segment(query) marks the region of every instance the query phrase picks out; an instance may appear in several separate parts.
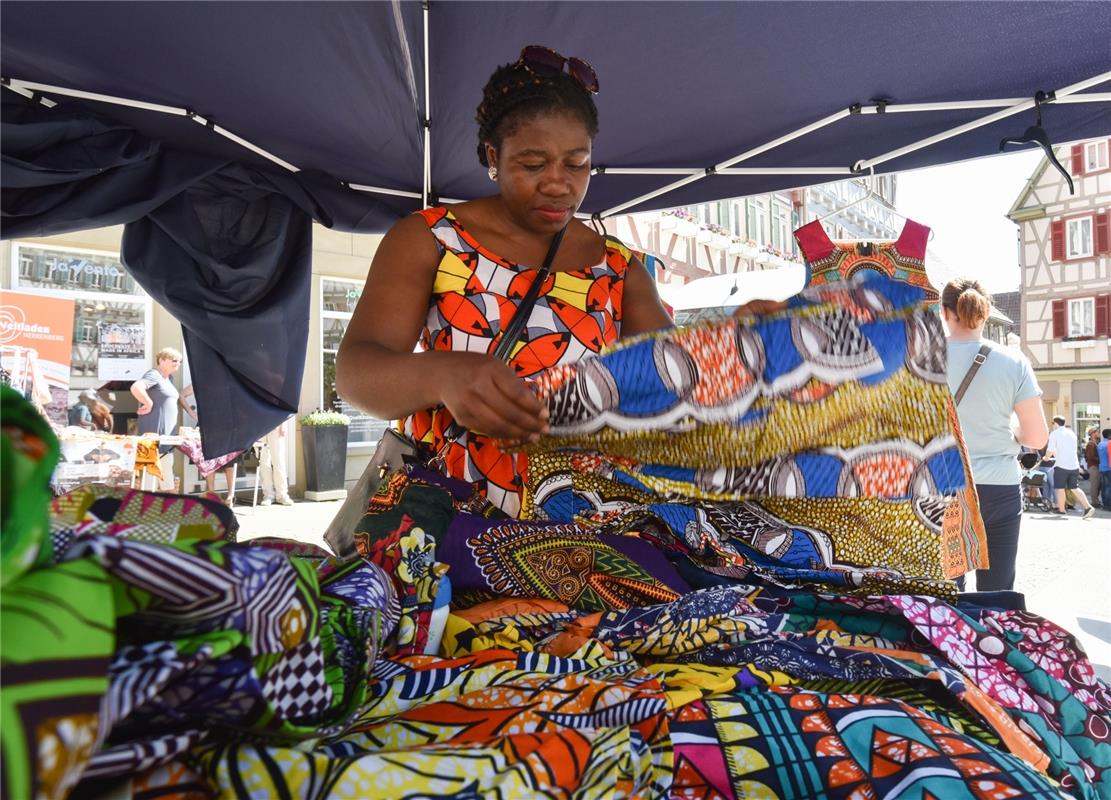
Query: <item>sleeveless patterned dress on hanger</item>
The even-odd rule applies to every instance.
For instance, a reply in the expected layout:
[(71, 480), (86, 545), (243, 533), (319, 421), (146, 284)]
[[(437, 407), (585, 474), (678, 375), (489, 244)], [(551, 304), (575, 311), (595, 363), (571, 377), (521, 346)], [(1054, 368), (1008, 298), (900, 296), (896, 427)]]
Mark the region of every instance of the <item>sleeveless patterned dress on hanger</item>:
[[(537, 275), (537, 269), (514, 264), (481, 246), (447, 208), (439, 207), (419, 211), (436, 239), (440, 255), (426, 322), (418, 340), (422, 350), (493, 353), (502, 332)], [(616, 239), (606, 237), (604, 258), (597, 264), (566, 272), (552, 272), (544, 283), (508, 365), (522, 378), (532, 377), (553, 366), (574, 363), (588, 353), (596, 353), (619, 338), (624, 280), (632, 253)], [(527, 473), (527, 455), (504, 453), (489, 437), (467, 431), (448, 447), (444, 457), (446, 474), (475, 484), (491, 502), (513, 517), (517, 517)], [(421, 411), (399, 421), (401, 431), (440, 453), (453, 418), (445, 408)]]
[(939, 295), (928, 279), (924, 264), (930, 228), (907, 219), (898, 240), (882, 242), (835, 242), (829, 238), (819, 219), (797, 229), (793, 234), (807, 263), (807, 287), (846, 280), (863, 271), (872, 271), (901, 282), (923, 289), (925, 293), (924, 301), (928, 304), (937, 303)]

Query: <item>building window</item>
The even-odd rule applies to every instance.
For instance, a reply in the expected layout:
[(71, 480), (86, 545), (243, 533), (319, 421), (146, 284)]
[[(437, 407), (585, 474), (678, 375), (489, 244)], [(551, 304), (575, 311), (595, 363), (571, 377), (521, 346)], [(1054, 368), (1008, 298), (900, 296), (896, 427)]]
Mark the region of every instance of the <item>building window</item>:
[(1095, 303), (1094, 298), (1081, 298), (1079, 299), (1069, 299), (1068, 304), (1068, 338), (1090, 337), (1095, 335)]
[(1074, 431), (1080, 439), (1079, 446), (1082, 450), (1086, 443), (1086, 432), (1089, 427), (1095, 427), (1099, 428), (1101, 419), (1101, 406), (1097, 403), (1075, 403), (1073, 407), (1074, 413)]
[(1108, 169), (1108, 140), (1089, 142), (1084, 145), (1084, 160), (1086, 173)]
[(767, 198), (760, 197), (746, 199), (746, 236), (757, 244), (766, 244), (768, 237), (768, 205)]
[(771, 231), (772, 245), (781, 251), (789, 250), (789, 243), (791, 239), (790, 216), (790, 206), (785, 203), (781, 202), (776, 198), (771, 205)]
[(147, 333), (146, 350), (150, 356), (152, 302), (120, 263), (118, 254), (82, 250), (60, 246), (45, 246), (13, 243), (13, 289), (74, 300), (75, 311), (70, 370), (70, 391), (99, 386), (97, 378), (99, 355), (98, 322), (145, 326)]
[(338, 411), (350, 417), (351, 421), (348, 429), (348, 446), (373, 444), (378, 441), (390, 422), (367, 415), (339, 397), (335, 387), (336, 358), (339, 347), (363, 288), (362, 282), (331, 278), (321, 278), (321, 343), (322, 367), (321, 408)]
[(1092, 241), (1092, 216), (1067, 220), (1066, 227), (1067, 249), (1067, 259), (1088, 257), (1093, 254)]

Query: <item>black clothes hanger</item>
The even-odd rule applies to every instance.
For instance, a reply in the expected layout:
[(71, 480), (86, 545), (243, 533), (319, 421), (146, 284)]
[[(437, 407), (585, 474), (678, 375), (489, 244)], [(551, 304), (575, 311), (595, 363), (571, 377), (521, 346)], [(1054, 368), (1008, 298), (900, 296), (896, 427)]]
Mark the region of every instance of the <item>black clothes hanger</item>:
[(590, 222), (596, 233), (598, 233), (604, 238), (608, 237), (608, 232), (606, 228), (601, 215), (598, 211), (591, 215)]
[(1027, 128), (1021, 137), (1008, 137), (1001, 140), (999, 148), (1002, 152), (1007, 144), (1025, 145), (1033, 142), (1040, 145), (1050, 162), (1064, 177), (1067, 182), (1071, 195), (1075, 194), (1073, 178), (1058, 160), (1053, 150), (1052, 145), (1042, 125), (1042, 104), (1055, 101), (1055, 92), (1048, 93), (1039, 90), (1034, 97), (1036, 117), (1036, 124)]

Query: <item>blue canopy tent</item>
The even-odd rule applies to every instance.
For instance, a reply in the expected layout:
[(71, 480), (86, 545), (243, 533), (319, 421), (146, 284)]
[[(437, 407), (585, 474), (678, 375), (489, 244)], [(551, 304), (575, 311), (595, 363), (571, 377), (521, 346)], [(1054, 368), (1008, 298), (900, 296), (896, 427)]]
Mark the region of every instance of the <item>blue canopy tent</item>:
[(8, 1), (0, 6), (2, 235), (7, 239), (124, 223), (123, 260), (140, 284), (183, 323), (208, 453), (240, 450), (296, 409), (308, 333), (311, 220), (342, 230), (377, 232), (427, 202), (478, 197), (491, 188), (475, 156), (474, 110), (487, 75), (526, 44), (541, 43), (590, 60), (600, 76), (601, 131), (596, 141), (594, 178), (582, 212), (607, 216), (807, 185), (870, 171), (897, 171), (986, 155), (1033, 122), (1035, 92), (1055, 92), (1042, 121), (1054, 143), (1111, 133), (1111, 4), (1078, 2), (520, 3), (452, 2), (298, 3), (36, 3)]

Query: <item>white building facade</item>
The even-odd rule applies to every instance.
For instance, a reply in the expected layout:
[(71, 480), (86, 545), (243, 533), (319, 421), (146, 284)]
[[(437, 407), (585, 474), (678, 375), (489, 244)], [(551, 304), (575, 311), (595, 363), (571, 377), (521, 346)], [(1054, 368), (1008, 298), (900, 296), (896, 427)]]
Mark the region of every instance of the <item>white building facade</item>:
[(1075, 193), (1070, 195), (1065, 178), (1043, 158), (1007, 215), (1019, 225), (1021, 246), (1022, 347), (1035, 369), (1042, 388), (1047, 419), (1058, 414), (1066, 417), (1081, 433), (1087, 426), (1111, 427), (1111, 157), (1111, 139), (1098, 139), (1056, 149), (1057, 157), (1073, 176)]
[[(652, 254), (658, 258), (655, 278), (666, 298), (669, 288), (714, 276), (736, 276), (773, 269), (802, 266), (803, 261), (792, 232), (813, 219), (821, 219), (832, 239), (894, 240), (900, 235), (904, 219), (895, 213), (896, 175), (867, 177), (756, 196), (723, 200), (667, 210), (622, 216), (606, 222), (611, 231), (631, 248)], [(698, 312), (677, 311), (677, 320), (681, 323), (704, 317)], [(722, 290), (721, 304), (728, 304), (728, 286)]]

